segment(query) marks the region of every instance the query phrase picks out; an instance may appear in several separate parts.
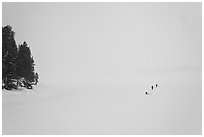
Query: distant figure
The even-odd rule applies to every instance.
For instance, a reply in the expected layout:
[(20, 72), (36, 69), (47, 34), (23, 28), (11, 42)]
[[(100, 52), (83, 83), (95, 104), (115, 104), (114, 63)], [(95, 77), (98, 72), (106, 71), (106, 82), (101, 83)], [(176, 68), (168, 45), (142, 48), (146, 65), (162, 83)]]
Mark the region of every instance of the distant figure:
[(148, 92), (145, 92), (146, 95), (148, 95)]
[(156, 83), (156, 88), (158, 86)]
[(153, 86), (151, 86), (152, 91), (153, 90)]

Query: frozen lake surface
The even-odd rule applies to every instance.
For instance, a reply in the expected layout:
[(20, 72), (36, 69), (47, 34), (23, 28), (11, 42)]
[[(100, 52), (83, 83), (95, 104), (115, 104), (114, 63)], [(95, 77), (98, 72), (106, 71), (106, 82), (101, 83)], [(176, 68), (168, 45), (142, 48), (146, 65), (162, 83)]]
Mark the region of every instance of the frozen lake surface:
[[(3, 90), (2, 97), (2, 112), (3, 134), (110, 134), (124, 134), (201, 134), (202, 118), (202, 88), (201, 71), (193, 71), (195, 72), (168, 73), (152, 75), (122, 74), (110, 74), (96, 75), (74, 80), (71, 82), (69, 79), (66, 86), (49, 86), (44, 84), (40, 84), (31, 91), (27, 90), (9, 91)], [(150, 90), (150, 86), (155, 84), (157, 83), (160, 85), (152, 91)], [(146, 91), (150, 92), (150, 95), (144, 95), (145, 90)]]

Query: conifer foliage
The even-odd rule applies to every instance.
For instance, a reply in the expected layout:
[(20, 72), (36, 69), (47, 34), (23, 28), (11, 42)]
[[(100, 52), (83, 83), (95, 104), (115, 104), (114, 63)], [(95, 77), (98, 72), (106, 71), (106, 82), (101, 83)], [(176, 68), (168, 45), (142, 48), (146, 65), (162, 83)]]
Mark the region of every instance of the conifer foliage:
[(32, 89), (32, 85), (37, 85), (38, 81), (38, 75), (39, 74), (35, 73), (34, 66), (34, 60), (31, 54), (31, 51), (26, 42), (23, 42), (23, 44), (20, 44), (18, 48), (17, 47), (14, 37), (15, 34), (11, 26), (8, 25), (2, 28), (2, 88), (7, 90), (16, 89), (19, 87), (24, 87), (28, 89)]

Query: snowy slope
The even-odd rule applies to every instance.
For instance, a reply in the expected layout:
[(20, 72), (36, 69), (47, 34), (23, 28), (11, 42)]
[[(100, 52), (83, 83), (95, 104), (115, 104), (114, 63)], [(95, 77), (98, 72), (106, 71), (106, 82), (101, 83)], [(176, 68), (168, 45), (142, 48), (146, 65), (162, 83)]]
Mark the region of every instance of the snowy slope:
[[(201, 76), (200, 72), (176, 74), (164, 74), (156, 76), (144, 76), (134, 77), (134, 75), (127, 74), (123, 74), (105, 77), (100, 76), (90, 77), (85, 81), (80, 81), (69, 84), (65, 87), (55, 88), (41, 84), (31, 92), (25, 91), (26, 90), (11, 92), (3, 91), (3, 121), (3, 134), (201, 134), (201, 101)], [(158, 82), (159, 87), (152, 91), (150, 90), (150, 86), (153, 84), (153, 79), (158, 79), (154, 82)], [(145, 91), (151, 91), (150, 96), (144, 94)]]

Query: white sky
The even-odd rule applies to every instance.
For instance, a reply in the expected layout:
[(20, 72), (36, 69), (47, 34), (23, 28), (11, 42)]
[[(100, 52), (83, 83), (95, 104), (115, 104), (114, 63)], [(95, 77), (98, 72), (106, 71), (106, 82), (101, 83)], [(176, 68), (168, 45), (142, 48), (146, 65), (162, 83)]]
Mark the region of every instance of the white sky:
[(74, 75), (105, 72), (124, 71), (136, 71), (139, 69), (155, 69), (178, 68), (202, 68), (202, 52), (202, 24), (201, 20), (202, 14), (201, 3), (3, 3), (3, 26), (10, 24), (16, 33), (15, 38), (18, 45), (26, 41), (31, 48), (35, 60), (36, 68), (42, 82), (54, 82), (60, 79), (65, 79)]

